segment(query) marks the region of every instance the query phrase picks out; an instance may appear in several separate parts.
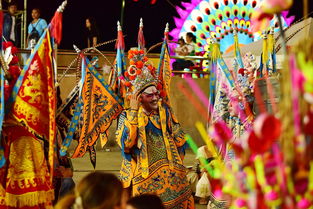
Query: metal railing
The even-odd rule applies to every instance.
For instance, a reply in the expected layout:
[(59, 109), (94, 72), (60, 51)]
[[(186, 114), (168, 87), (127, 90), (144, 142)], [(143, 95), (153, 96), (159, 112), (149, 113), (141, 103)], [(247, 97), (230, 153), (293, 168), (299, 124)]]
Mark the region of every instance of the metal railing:
[[(171, 59), (179, 59), (192, 60), (197, 61), (210, 60), (210, 58), (203, 57), (199, 56), (170, 56)], [(57, 50), (57, 56), (77, 56), (77, 53), (73, 50)], [(178, 74), (210, 74), (208, 73), (210, 72), (201, 70), (203, 71), (196, 70), (198, 71), (172, 71), (175, 75)], [(69, 68), (65, 65), (58, 65), (57, 67), (59, 72), (60, 71), (69, 70), (70, 72), (69, 73), (75, 70), (77, 66), (75, 65)], [(108, 58), (110, 58), (114, 60), (116, 56), (116, 52), (101, 51), (102, 54)], [(155, 53), (149, 53), (147, 58), (154, 59), (159, 59), (160, 55), (161, 54)], [(28, 49), (19, 49), (19, 54), (25, 54), (29, 55), (32, 51)], [(90, 56), (99, 56), (99, 58), (100, 59), (101, 59), (101, 55), (100, 57), (98, 53), (92, 52), (88, 52), (84, 55)], [(70, 62), (74, 59), (69, 58), (68, 60), (68, 64), (70, 64)], [(127, 55), (128, 54), (124, 55), (127, 56)]]

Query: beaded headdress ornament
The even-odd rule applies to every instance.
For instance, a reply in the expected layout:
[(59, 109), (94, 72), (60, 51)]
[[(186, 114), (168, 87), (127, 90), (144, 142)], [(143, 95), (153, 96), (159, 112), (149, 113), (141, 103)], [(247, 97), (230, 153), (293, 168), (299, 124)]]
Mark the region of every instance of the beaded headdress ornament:
[[(158, 88), (162, 86), (159, 82), (156, 68), (150, 63), (148, 58), (146, 55), (144, 47), (145, 46), (145, 42), (143, 34), (143, 23), (141, 18), (140, 22), (138, 36), (138, 47), (132, 49), (128, 51), (129, 66), (123, 71), (118, 73), (118, 78), (124, 88), (126, 88), (126, 95), (123, 96), (141, 93), (146, 87), (153, 85)], [(121, 32), (121, 28), (118, 22), (118, 32)]]

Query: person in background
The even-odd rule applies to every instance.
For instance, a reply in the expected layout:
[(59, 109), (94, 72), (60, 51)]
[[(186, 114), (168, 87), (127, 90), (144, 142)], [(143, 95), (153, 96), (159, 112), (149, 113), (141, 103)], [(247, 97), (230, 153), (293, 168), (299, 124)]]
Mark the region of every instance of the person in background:
[(122, 184), (115, 175), (96, 171), (89, 174), (82, 179), (78, 184), (75, 190), (74, 194), (68, 194), (65, 196), (55, 205), (54, 209), (67, 209), (71, 208), (84, 209), (126, 209), (126, 200), (123, 194), (123, 188)]
[(195, 196), (199, 197), (199, 204), (207, 204), (208, 202), (208, 198), (210, 197), (211, 193), (211, 187), (208, 174), (206, 169), (205, 169), (203, 164), (201, 162), (200, 158), (203, 158), (207, 160), (209, 164), (213, 159), (214, 159), (212, 155), (209, 151), (207, 145), (205, 145), (198, 148), (197, 155), (196, 159), (198, 164), (200, 167), (200, 175), (201, 177), (197, 183), (196, 187), (196, 191)]
[(128, 200), (126, 207), (126, 209), (165, 209), (165, 208), (161, 200), (157, 195), (151, 194), (145, 194), (137, 196), (136, 196)]
[(189, 56), (193, 56), (195, 55), (196, 43), (196, 37), (193, 33), (189, 32), (187, 33), (186, 34), (186, 41), (187, 45), (186, 45), (188, 50), (188, 54)]
[(187, 48), (185, 40), (181, 37), (178, 41), (178, 45), (175, 49), (174, 52), (175, 50), (175, 55), (178, 56), (184, 56), (188, 55), (188, 48)]
[[(178, 41), (178, 45), (175, 49), (175, 55), (178, 56), (185, 56), (189, 54), (188, 51), (188, 49), (184, 39), (181, 37)], [(184, 69), (186, 67), (184, 66), (189, 66), (189, 64), (185, 62), (189, 62), (188, 61), (183, 59), (176, 59), (175, 63), (174, 61), (173, 64), (173, 70), (176, 71), (180, 71)]]
[[(59, 114), (57, 118), (57, 131), (56, 140), (57, 150), (55, 153), (55, 161), (54, 166), (55, 164), (54, 179), (55, 198), (54, 203), (55, 203), (61, 198), (67, 194), (72, 192), (75, 187), (75, 183), (73, 180), (73, 167), (71, 161), (71, 160), (68, 156), (68, 154), (64, 156), (60, 156), (59, 153), (60, 148), (65, 137), (64, 128), (69, 126), (66, 123), (66, 118), (62, 117), (65, 114)], [(56, 91), (57, 104), (57, 108), (61, 108), (63, 102), (61, 97), (61, 93), (60, 86), (57, 86)], [(64, 108), (63, 111), (65, 111)]]
[(93, 17), (89, 17), (87, 18), (86, 19), (86, 30), (87, 42), (87, 46), (88, 48), (96, 46), (99, 40), (99, 34), (95, 19)]
[(198, 183), (200, 175), (199, 163), (198, 165), (198, 163), (194, 163), (196, 164), (192, 166), (187, 166), (187, 179), (190, 185), (190, 187), (192, 191), (193, 196), (195, 195), (196, 191), (196, 187)]
[(73, 167), (70, 158), (67, 156), (66, 156), (60, 159), (60, 169), (62, 176), (61, 184), (59, 192), (59, 198), (61, 198), (72, 191), (75, 187), (75, 183), (73, 180)]
[(47, 27), (47, 23), (44, 19), (40, 18), (41, 13), (39, 8), (33, 8), (32, 11), (31, 15), (33, 19), (31, 23), (28, 26), (28, 33), (27, 42), (28, 48), (33, 48), (36, 44), (43, 33), (45, 28)]
[(16, 47), (20, 47), (19, 42), (19, 36), (17, 30), (17, 17), (15, 16), (17, 12), (17, 4), (15, 1), (11, 1), (8, 5), (8, 12), (4, 14), (3, 19), (3, 36), (5, 39), (5, 41), (11, 41)]
[(201, 177), (197, 183), (195, 196), (200, 198), (199, 199), (199, 204), (204, 205), (208, 204), (207, 205), (207, 209), (225, 209), (230, 207), (231, 200), (231, 196), (222, 192), (221, 189), (222, 188), (220, 180), (212, 178), (205, 167), (204, 163), (203, 165), (203, 160), (206, 160), (210, 165), (214, 167), (216, 160), (219, 156), (213, 156), (213, 154), (209, 150), (207, 145), (204, 145), (199, 148), (197, 152), (197, 156), (196, 158), (198, 165), (199, 163)]
[[(190, 32), (189, 31), (186, 35), (186, 44), (183, 38), (180, 38), (178, 41), (179, 45), (175, 50), (176, 55), (181, 56), (191, 56), (195, 55), (195, 47), (196, 37)], [(176, 60), (173, 64), (173, 70), (176, 71), (182, 71), (186, 68), (188, 68), (195, 65), (194, 64), (191, 60), (180, 59), (176, 59)]]

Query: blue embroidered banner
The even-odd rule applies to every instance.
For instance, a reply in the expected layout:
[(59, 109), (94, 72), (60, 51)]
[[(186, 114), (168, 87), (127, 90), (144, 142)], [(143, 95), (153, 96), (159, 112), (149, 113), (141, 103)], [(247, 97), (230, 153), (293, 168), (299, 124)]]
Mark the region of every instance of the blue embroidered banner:
[(226, 77), (229, 82), (230, 85), (233, 89), (235, 86), (235, 84), (232, 76), (224, 60), (222, 59), (224, 58), (220, 58), (217, 60), (220, 67), (224, 73)]

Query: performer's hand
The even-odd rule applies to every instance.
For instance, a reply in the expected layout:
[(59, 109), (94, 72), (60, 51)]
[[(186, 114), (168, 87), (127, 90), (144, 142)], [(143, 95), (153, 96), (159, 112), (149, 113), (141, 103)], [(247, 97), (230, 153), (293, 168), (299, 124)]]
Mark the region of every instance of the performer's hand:
[(139, 96), (135, 95), (132, 95), (130, 98), (130, 106), (131, 110), (138, 110), (139, 106), (139, 101), (138, 100)]

